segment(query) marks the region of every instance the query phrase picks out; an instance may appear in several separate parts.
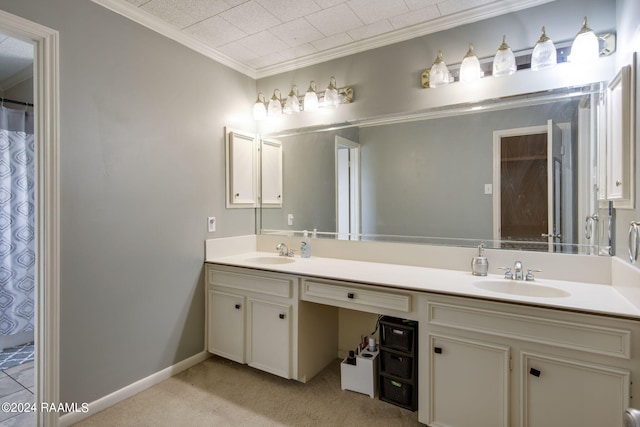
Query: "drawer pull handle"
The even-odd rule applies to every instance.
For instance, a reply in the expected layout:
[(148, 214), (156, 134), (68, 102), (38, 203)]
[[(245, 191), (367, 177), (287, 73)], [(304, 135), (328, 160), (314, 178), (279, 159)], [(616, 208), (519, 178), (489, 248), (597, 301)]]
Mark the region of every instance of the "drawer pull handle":
[(349, 292), (347, 295), (349, 299), (354, 299), (355, 296), (354, 293)]
[(279, 316), (280, 319), (285, 319), (285, 317), (286, 317), (284, 313), (280, 313)]
[(241, 304), (235, 304), (235, 309), (239, 309), (237, 310), (241, 309)]
[(434, 352), (437, 354), (442, 354), (443, 350), (441, 347), (434, 347)]
[(540, 377), (541, 373), (541, 371), (534, 368), (531, 368), (529, 373), (534, 376), (536, 377)]

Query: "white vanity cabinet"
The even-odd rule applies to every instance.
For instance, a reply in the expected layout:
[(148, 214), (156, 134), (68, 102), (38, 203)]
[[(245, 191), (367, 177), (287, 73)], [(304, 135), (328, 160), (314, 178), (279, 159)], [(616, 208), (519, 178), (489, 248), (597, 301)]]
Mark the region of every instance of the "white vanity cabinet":
[(419, 370), (430, 374), (421, 378), (419, 393), (419, 419), (430, 426), (475, 427), (511, 426), (532, 427), (621, 426), (624, 409), (638, 405), (631, 400), (633, 390), (640, 397), (640, 386), (632, 384), (632, 376), (640, 374), (640, 324), (636, 321), (513, 304), (437, 295), (420, 295), (420, 337), (421, 355)]
[(307, 382), (337, 357), (337, 308), (307, 303), (299, 300), (299, 276), (225, 265), (206, 264), (206, 314), (207, 348), (209, 352), (285, 378)]
[(292, 276), (265, 272), (257, 272), (247, 269), (210, 265), (206, 266), (208, 302), (207, 311), (208, 351), (226, 358), (287, 378), (297, 378), (297, 362), (292, 356), (297, 343), (294, 333), (297, 329), (297, 294), (296, 277)]

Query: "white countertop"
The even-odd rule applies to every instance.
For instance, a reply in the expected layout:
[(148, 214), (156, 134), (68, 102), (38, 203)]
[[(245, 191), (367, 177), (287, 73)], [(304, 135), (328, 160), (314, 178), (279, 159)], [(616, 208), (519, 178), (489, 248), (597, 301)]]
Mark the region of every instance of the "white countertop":
[(306, 276), (347, 281), (417, 291), (487, 299), (497, 301), (521, 303), (549, 308), (564, 309), (636, 319), (640, 319), (640, 308), (636, 307), (612, 286), (605, 284), (592, 284), (555, 280), (538, 279), (529, 283), (556, 287), (570, 293), (568, 297), (542, 297), (522, 296), (485, 290), (472, 285), (476, 281), (499, 280), (503, 276), (491, 275), (484, 277), (474, 276), (469, 272), (432, 268), (318, 257), (304, 258), (297, 256), (293, 258), (293, 262), (282, 264), (267, 264), (255, 262), (255, 258), (270, 257), (279, 257), (271, 252), (249, 252), (230, 256), (207, 258), (205, 262)]

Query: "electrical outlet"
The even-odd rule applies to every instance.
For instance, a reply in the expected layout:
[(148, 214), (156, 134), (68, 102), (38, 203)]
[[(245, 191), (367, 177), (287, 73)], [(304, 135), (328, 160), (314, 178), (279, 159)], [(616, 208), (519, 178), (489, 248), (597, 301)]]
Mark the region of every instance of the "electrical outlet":
[(291, 225), (292, 227), (294, 218), (293, 214), (288, 214), (287, 217), (287, 222), (290, 227)]
[(489, 195), (491, 195), (493, 193), (492, 184), (485, 184), (484, 187), (484, 194)]
[(216, 218), (214, 217), (208, 217), (208, 222), (207, 220), (208, 226), (208, 232), (215, 232), (216, 230)]

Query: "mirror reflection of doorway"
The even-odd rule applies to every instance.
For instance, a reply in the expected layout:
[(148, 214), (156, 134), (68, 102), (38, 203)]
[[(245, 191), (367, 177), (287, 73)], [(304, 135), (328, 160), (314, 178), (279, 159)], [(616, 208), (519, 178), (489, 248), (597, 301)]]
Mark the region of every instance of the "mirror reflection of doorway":
[(360, 144), (342, 137), (336, 135), (335, 146), (336, 152), (335, 156), (336, 162), (336, 212), (338, 239), (345, 240), (355, 240), (359, 239), (360, 229), (360, 184), (359, 180), (360, 176)]
[(548, 228), (547, 149), (547, 133), (538, 134), (520, 135), (501, 138), (501, 156), (500, 160), (501, 182), (500, 191), (501, 201), (501, 220), (500, 227), (502, 239), (509, 241), (531, 241), (546, 242), (546, 238), (541, 236), (547, 233)]
[(540, 126), (499, 131), (494, 132), (494, 239), (502, 241), (501, 247), (519, 249), (559, 251), (564, 240), (562, 231), (563, 221), (561, 214), (563, 204), (562, 159), (562, 144), (563, 130), (550, 120), (546, 126)]

